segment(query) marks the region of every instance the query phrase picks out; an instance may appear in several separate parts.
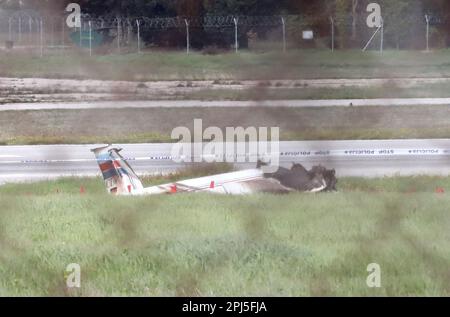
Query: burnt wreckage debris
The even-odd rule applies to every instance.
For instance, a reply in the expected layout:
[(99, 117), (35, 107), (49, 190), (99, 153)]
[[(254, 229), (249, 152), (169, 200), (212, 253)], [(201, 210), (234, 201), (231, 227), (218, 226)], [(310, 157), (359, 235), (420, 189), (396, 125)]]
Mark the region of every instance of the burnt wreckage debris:
[[(270, 178), (279, 181), (281, 185), (291, 190), (306, 192), (326, 192), (337, 191), (336, 187), (337, 183), (336, 172), (334, 169), (329, 170), (322, 166), (314, 166), (309, 172), (302, 164), (294, 164), (290, 169), (280, 167), (277, 172), (264, 174), (264, 178)], [(267, 165), (260, 161), (258, 161), (257, 168)]]

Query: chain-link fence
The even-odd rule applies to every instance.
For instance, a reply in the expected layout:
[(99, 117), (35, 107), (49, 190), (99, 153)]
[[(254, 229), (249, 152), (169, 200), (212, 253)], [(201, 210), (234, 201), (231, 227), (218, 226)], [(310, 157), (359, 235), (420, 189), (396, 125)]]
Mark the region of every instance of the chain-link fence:
[(425, 49), (447, 47), (447, 33), (443, 27), (448, 21), (447, 17), (427, 16), (411, 19), (406, 23), (400, 23), (391, 17), (386, 17), (379, 28), (368, 28), (365, 16), (340, 18), (331, 16), (316, 17), (295, 15), (279, 16), (214, 16), (192, 17), (133, 17), (90, 16), (85, 14), (81, 15), (81, 28), (69, 28), (66, 21), (67, 17), (62, 15), (56, 16), (41, 15), (33, 11), (18, 11), (14, 12), (0, 11), (0, 41), (4, 43), (5, 49), (26, 49), (44, 54), (80, 48), (93, 54), (106, 51), (112, 53), (141, 52), (145, 50), (159, 48), (189, 51), (196, 50), (203, 50), (211, 52), (215, 50), (239, 50), (246, 49), (258, 51), (284, 51), (294, 48), (311, 48), (331, 50), (347, 48), (360, 49)]

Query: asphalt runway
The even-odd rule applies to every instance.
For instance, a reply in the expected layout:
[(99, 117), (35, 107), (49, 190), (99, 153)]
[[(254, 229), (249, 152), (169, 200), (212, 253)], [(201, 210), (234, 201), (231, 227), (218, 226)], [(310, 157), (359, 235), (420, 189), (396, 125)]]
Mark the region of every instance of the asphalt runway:
[[(335, 168), (338, 176), (377, 177), (401, 175), (429, 175), (450, 176), (450, 140), (440, 140), (392, 140), (370, 141), (319, 141), (297, 142), (281, 142), (279, 150), (280, 166), (290, 167), (292, 163), (301, 163), (309, 168), (314, 165), (321, 164), (329, 168)], [(0, 183), (34, 181), (74, 176), (78, 177), (100, 175), (93, 153), (89, 150), (101, 145), (47, 145), (43, 146), (0, 146)], [(148, 174), (162, 174), (172, 172), (187, 165), (186, 163), (175, 163), (171, 154), (172, 144), (129, 144), (116, 146), (123, 148), (122, 154), (139, 175)], [(252, 161), (245, 163), (234, 163), (237, 169), (254, 168), (256, 164)]]
[(302, 100), (272, 100), (250, 101), (210, 101), (188, 100), (140, 101), (103, 101), (81, 102), (71, 102), (63, 103), (59, 102), (51, 103), (18, 103), (4, 104), (0, 105), (0, 111), (57, 110), (107, 109), (125, 109), (168, 108), (188, 108), (197, 107), (201, 108), (234, 107), (265, 107), (276, 108), (283, 107), (300, 108), (323, 107), (362, 107), (381, 106), (385, 107), (402, 106), (435, 106), (450, 105), (450, 98), (396, 98), (392, 99), (358, 99)]

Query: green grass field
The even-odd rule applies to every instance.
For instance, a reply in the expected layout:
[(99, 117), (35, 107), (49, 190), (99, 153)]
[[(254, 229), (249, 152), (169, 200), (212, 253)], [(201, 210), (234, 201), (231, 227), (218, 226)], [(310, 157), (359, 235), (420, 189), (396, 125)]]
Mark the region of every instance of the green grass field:
[(115, 80), (179, 80), (230, 79), (234, 80), (245, 79), (285, 79), (308, 78), (362, 78), (419, 77), (450, 77), (450, 65), (449, 61), (450, 51), (442, 50), (426, 53), (418, 51), (387, 51), (382, 55), (378, 52), (344, 51), (331, 52), (327, 50), (292, 50), (285, 54), (277, 52), (259, 53), (245, 51), (235, 54), (231, 52), (217, 55), (204, 55), (196, 51), (188, 56), (182, 52), (147, 51), (145, 54), (101, 55), (90, 57), (86, 54), (71, 52), (48, 55), (41, 58), (35, 55), (18, 51), (4, 52), (0, 54), (0, 76), (19, 77), (81, 78), (89, 78)]
[[(0, 295), (101, 296), (124, 295), (151, 296), (306, 296), (312, 295), (325, 296), (350, 295), (373, 296), (427, 296), (450, 295), (449, 247), (450, 197), (448, 193), (435, 193), (437, 187), (450, 191), (450, 178), (419, 177), (369, 180), (357, 179), (341, 179), (338, 193), (313, 195), (293, 194), (285, 196), (259, 195), (236, 197), (188, 194), (135, 198), (117, 198), (106, 195), (101, 179), (70, 179), (34, 184), (8, 185), (0, 187)], [(81, 290), (68, 290), (65, 286), (65, 268), (70, 263), (80, 263), (82, 272)], [(381, 265), (381, 288), (373, 289), (366, 287), (367, 267), (371, 262)], [(163, 181), (159, 178), (145, 180), (148, 184)]]
[(256, 101), (261, 100), (310, 100), (333, 99), (364, 99), (387, 98), (446, 98), (450, 97), (450, 84), (426, 84), (416, 85), (408, 88), (398, 87), (393, 82), (379, 87), (351, 87), (329, 88), (312, 88), (304, 87), (296, 89), (288, 88), (265, 89), (257, 88), (253, 88), (242, 90), (223, 89), (207, 90), (207, 89), (189, 93), (178, 93), (172, 97), (173, 99), (186, 100), (234, 100), (232, 101), (252, 100)]
[(308, 108), (253, 108), (250, 112), (245, 108), (212, 108), (184, 108), (180, 109), (158, 108), (144, 109), (76, 110), (4, 111), (0, 112), (0, 144), (10, 145), (29, 144), (50, 144), (73, 143), (73, 144), (171, 142), (171, 132), (176, 127), (189, 127), (192, 131), (194, 119), (202, 119), (204, 127), (216, 126), (225, 131), (226, 127), (280, 127), (280, 140), (287, 141), (313, 140), (382, 139), (432, 138), (448, 138), (450, 134), (450, 106), (413, 107), (346, 107)]

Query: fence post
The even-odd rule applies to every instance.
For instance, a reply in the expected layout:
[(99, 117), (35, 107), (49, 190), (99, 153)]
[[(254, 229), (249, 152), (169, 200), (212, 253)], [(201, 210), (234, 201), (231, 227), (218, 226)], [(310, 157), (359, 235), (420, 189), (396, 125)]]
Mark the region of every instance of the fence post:
[(240, 19), (236, 18), (233, 18), (235, 26), (235, 52), (238, 53), (239, 46), (238, 37), (238, 20)]
[(64, 51), (65, 41), (65, 26), (66, 22), (64, 18), (63, 20), (62, 25), (62, 40), (61, 42), (62, 48)]
[(121, 22), (119, 18), (117, 20), (117, 42), (119, 55), (121, 50), (120, 43), (121, 45), (120, 41), (121, 29), (121, 24), (120, 26)]
[(190, 52), (190, 37), (189, 26), (189, 22), (186, 18), (185, 20), (186, 30), (186, 46), (187, 54), (191, 53)]
[(426, 23), (426, 50), (428, 53), (429, 49), (429, 29), (430, 19), (429, 15), (425, 15)]
[(385, 19), (381, 18), (381, 37), (380, 50), (381, 54), (383, 53), (384, 45), (384, 20)]
[(139, 19), (136, 19), (137, 29), (137, 39), (138, 53), (141, 53), (140, 40), (140, 24)]
[(127, 17), (127, 34), (126, 45), (130, 45), (131, 39), (130, 41), (131, 37), (131, 24), (129, 19)]
[(9, 41), (12, 41), (12, 18), (13, 17), (9, 18)]
[(331, 48), (332, 52), (334, 52), (335, 44), (335, 35), (334, 20), (332, 16), (330, 16), (331, 26)]
[(55, 23), (53, 16), (51, 19), (51, 45), (54, 49), (55, 44), (54, 33), (55, 26), (54, 25), (54, 21)]
[(82, 47), (82, 31), (83, 23), (81, 15), (80, 17), (80, 42), (79, 40), (80, 50)]
[(286, 23), (284, 17), (281, 17), (283, 32), (283, 53), (287, 52), (286, 51)]
[(90, 20), (89, 22), (89, 46), (90, 56), (92, 56), (92, 24)]
[(81, 15), (80, 18), (80, 44), (79, 42), (80, 46), (80, 50), (82, 47), (82, 35), (83, 21)]
[(39, 40), (40, 34), (39, 36), (40, 32), (40, 21), (37, 17), (35, 21), (36, 25), (36, 31), (35, 33), (36, 37), (35, 42), (35, 46), (37, 47), (39, 46), (40, 38)]
[(32, 19), (30, 15), (29, 20), (29, 42), (31, 46), (33, 42), (32, 27)]
[(20, 43), (22, 39), (22, 19), (19, 15), (18, 21), (19, 25), (18, 32), (19, 32), (18, 43)]
[(41, 17), (40, 24), (40, 56), (42, 59), (43, 55), (43, 44), (44, 46), (43, 39), (43, 21)]

